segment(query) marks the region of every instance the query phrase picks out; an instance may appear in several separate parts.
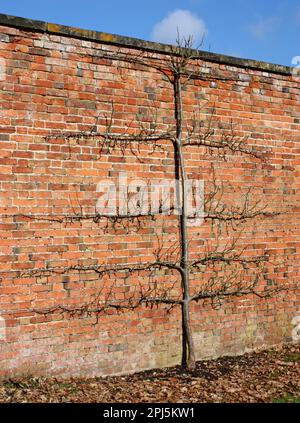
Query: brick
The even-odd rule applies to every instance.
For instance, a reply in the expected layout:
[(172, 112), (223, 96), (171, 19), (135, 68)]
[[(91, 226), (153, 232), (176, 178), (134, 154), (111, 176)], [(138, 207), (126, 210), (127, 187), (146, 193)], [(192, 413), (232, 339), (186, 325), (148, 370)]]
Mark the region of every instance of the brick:
[[(152, 146), (142, 144), (138, 158), (127, 148), (124, 153), (118, 146), (107, 151), (96, 136), (75, 138), (60, 136), (61, 132), (75, 133), (105, 130), (113, 108), (112, 131), (121, 134), (134, 132), (140, 129), (138, 118), (150, 129), (166, 132), (174, 125), (174, 101), (172, 84), (154, 68), (101, 58), (102, 51), (116, 53), (121, 49), (126, 55), (141, 56), (142, 52), (135, 45), (130, 49), (57, 34), (0, 26), (0, 55), (5, 58), (7, 66), (6, 80), (1, 82), (0, 155), (0, 315), (6, 326), (6, 340), (0, 339), (0, 378), (16, 377), (25, 373), (66, 376), (93, 376), (129, 372), (180, 363), (181, 317), (178, 308), (169, 313), (163, 309), (141, 307), (129, 313), (110, 312), (99, 316), (99, 322), (95, 325), (95, 317), (86, 315), (69, 317), (58, 312), (43, 316), (33, 311), (63, 305), (77, 307), (98, 296), (101, 287), (104, 296), (109, 294), (113, 285), (114, 299), (123, 300), (149, 282), (147, 271), (131, 277), (126, 273), (100, 278), (95, 270), (77, 272), (74, 267), (113, 265), (152, 261), (160, 237), (164, 237), (166, 252), (178, 235), (177, 216), (167, 216), (142, 221), (138, 231), (134, 222), (110, 224), (107, 220), (88, 219), (80, 221), (81, 213), (94, 215), (98, 198), (97, 183), (106, 179), (117, 181), (121, 172), (127, 172), (128, 180), (143, 179), (149, 181), (174, 178), (173, 150), (167, 140), (163, 150), (154, 151)], [(197, 358), (201, 359), (242, 352), (291, 340), (294, 320), (299, 314), (299, 268), (300, 264), (299, 201), (300, 148), (299, 139), (300, 108), (296, 84), (288, 73), (239, 66), (223, 62), (203, 60), (196, 65), (203, 73), (202, 80), (191, 80), (183, 91), (184, 121), (192, 128), (195, 111), (203, 128), (215, 111), (214, 135), (231, 120), (240, 137), (246, 137), (250, 146), (267, 151), (267, 162), (228, 153), (227, 160), (202, 148), (188, 147), (185, 152), (187, 177), (204, 180), (207, 191), (212, 183), (212, 164), (219, 182), (223, 181), (226, 198), (233, 205), (241, 199), (241, 189), (252, 187), (254, 199), (261, 199), (266, 208), (289, 211), (273, 218), (246, 222), (239, 241), (246, 257), (259, 256), (264, 250), (278, 264), (269, 266), (269, 275), (260, 274), (258, 284), (278, 282), (295, 284), (295, 290), (267, 300), (250, 296), (228, 300), (216, 307), (200, 302), (191, 306)], [(190, 229), (192, 258), (204, 254), (208, 245), (213, 247), (218, 240), (209, 223)], [(180, 294), (180, 280), (171, 269), (155, 278), (151, 283), (166, 287), (174, 284), (174, 295)], [(192, 290), (199, 289), (213, 274), (212, 268), (191, 277)], [(227, 228), (230, 233), (219, 239), (219, 248), (225, 246), (232, 229)], [(220, 266), (217, 273), (223, 278), (224, 267)], [(221, 76), (214, 82), (213, 75)], [(72, 215), (74, 219), (62, 219)]]

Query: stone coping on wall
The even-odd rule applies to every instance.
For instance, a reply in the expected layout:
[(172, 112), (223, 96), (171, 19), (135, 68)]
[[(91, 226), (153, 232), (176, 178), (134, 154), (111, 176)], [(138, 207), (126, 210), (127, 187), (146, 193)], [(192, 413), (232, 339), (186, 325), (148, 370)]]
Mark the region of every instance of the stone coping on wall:
[[(25, 30), (35, 31), (58, 35), (71, 37), (104, 43), (118, 46), (156, 52), (166, 54), (174, 53), (174, 46), (139, 39), (125, 36), (116, 35), (98, 31), (88, 30), (35, 20), (7, 15), (5, 14), (0, 14), (0, 25), (5, 26), (13, 27)], [(292, 74), (292, 67), (263, 62), (250, 59), (245, 59), (219, 54), (199, 50), (195, 50), (195, 55), (201, 59), (206, 61), (224, 64), (238, 67), (255, 69), (267, 72), (288, 75)]]

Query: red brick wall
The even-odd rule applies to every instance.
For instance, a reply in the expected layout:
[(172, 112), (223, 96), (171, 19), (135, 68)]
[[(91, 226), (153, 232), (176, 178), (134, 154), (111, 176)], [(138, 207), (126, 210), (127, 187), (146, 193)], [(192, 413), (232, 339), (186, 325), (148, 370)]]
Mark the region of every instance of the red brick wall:
[[(62, 216), (93, 211), (99, 195), (96, 191), (97, 183), (104, 178), (118, 178), (119, 172), (127, 172), (129, 179), (172, 179), (174, 175), (172, 149), (165, 143), (165, 150), (152, 152), (150, 146), (142, 146), (138, 159), (129, 149), (124, 154), (117, 148), (105, 153), (95, 138), (70, 139), (48, 135), (66, 132), (90, 131), (99, 115), (97, 131), (105, 129), (105, 115), (109, 118), (113, 103), (113, 131), (123, 133), (129, 122), (133, 131), (138, 129), (138, 121), (157, 120), (157, 129), (164, 132), (174, 123), (172, 87), (164, 76), (155, 69), (102, 58), (104, 51), (140, 55), (141, 51), (64, 36), (24, 30), (2, 26), (0, 30), (0, 56), (2, 60), (2, 76), (0, 80), (0, 236), (0, 377), (24, 374), (73, 375), (101, 375), (122, 373), (179, 363), (180, 357), (180, 312), (175, 309), (168, 313), (163, 307), (151, 309), (145, 307), (123, 314), (111, 313), (103, 315), (95, 323), (95, 316), (69, 316), (53, 313), (46, 316), (35, 312), (62, 304), (72, 308), (89, 301), (103, 285), (107, 291), (113, 285), (116, 298), (123, 299), (139, 281), (145, 281), (147, 275), (139, 275), (130, 280), (118, 277), (100, 280), (95, 272), (70, 270), (71, 266), (91, 267), (101, 264), (121, 264), (151, 261), (159, 238), (167, 247), (177, 236), (176, 218), (144, 219), (139, 230), (133, 222), (127, 227), (114, 228), (106, 221), (95, 222), (91, 220), (66, 222), (31, 219), (26, 215)], [(272, 258), (269, 268), (270, 278), (285, 286), (295, 287), (299, 278), (299, 170), (300, 162), (299, 133), (300, 127), (299, 80), (283, 73), (238, 67), (229, 64), (198, 61), (197, 66), (207, 78), (190, 82), (183, 94), (185, 119), (189, 120), (193, 112), (200, 112), (200, 118), (207, 121), (213, 108), (218, 122), (227, 125), (232, 120), (239, 135), (249, 137), (248, 143), (266, 151), (267, 160), (263, 161), (240, 154), (226, 156), (227, 160), (204, 149), (190, 147), (186, 152), (188, 177), (204, 180), (208, 188), (212, 181), (212, 163), (218, 181), (222, 181), (228, 201), (238, 200), (248, 187), (252, 187), (254, 201), (260, 199), (270, 210), (283, 212), (279, 216), (247, 222), (239, 240), (239, 248), (246, 248), (248, 256), (261, 254), (267, 250)], [(217, 357), (298, 339), (296, 325), (300, 310), (299, 290), (292, 289), (267, 300), (252, 296), (230, 299), (219, 304), (198, 303), (191, 309), (198, 358)], [(217, 244), (210, 223), (190, 229), (191, 253), (194, 258)], [(217, 241), (223, 246), (235, 235), (231, 228), (224, 228)], [(194, 276), (192, 282), (194, 287), (206, 282), (211, 268)], [(178, 282), (175, 275), (171, 273), (158, 276), (158, 283)], [(209, 76), (214, 73), (225, 79), (213, 82)], [(70, 269), (64, 272), (52, 272), (52, 268)]]

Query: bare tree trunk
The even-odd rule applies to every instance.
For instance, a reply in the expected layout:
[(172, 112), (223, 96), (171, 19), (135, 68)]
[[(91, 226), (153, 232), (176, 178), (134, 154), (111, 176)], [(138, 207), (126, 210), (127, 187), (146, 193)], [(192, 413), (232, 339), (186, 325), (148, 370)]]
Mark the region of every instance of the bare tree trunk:
[(187, 216), (187, 183), (185, 171), (185, 164), (182, 149), (182, 102), (181, 79), (180, 74), (174, 74), (174, 91), (175, 109), (176, 131), (176, 140), (174, 145), (175, 151), (175, 175), (177, 180), (179, 180), (180, 190), (180, 212), (179, 223), (180, 237), (181, 255), (180, 259), (181, 275), (182, 293), (183, 295), (181, 308), (182, 314), (182, 365), (191, 369), (195, 367), (195, 352), (191, 326), (190, 321), (190, 302), (189, 269), (189, 252)]

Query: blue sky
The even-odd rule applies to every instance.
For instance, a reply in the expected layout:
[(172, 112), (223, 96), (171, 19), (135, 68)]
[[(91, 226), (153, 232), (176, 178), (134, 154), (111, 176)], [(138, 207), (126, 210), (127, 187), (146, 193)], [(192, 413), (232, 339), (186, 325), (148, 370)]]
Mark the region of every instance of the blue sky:
[(222, 0), (129, 0), (123, 1), (113, 0), (0, 0), (0, 13), (8, 14), (112, 33), (163, 42), (172, 42), (177, 26), (183, 35), (188, 32), (193, 33), (196, 41), (205, 33), (203, 49), (214, 52), (286, 65), (291, 65), (293, 57), (300, 56), (300, 0)]

